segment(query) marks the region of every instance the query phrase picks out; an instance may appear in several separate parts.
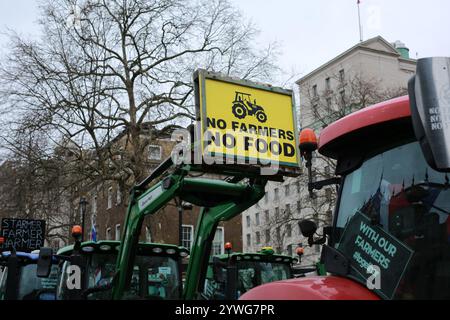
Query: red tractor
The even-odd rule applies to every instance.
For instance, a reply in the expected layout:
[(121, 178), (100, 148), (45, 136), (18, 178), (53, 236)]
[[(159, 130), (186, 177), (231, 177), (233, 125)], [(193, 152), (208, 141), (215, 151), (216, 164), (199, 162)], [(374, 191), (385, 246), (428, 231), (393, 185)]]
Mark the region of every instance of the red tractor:
[[(314, 222), (305, 220), (299, 224), (303, 235), (308, 238), (309, 245), (323, 244), (320, 262), (327, 271), (322, 275), (275, 282), (254, 288), (240, 298), (246, 300), (272, 300), (397, 299), (450, 299), (450, 160), (450, 72), (450, 58), (428, 58), (418, 60), (417, 73), (409, 82), (409, 95), (384, 102), (361, 110), (335, 122), (322, 131), (318, 144), (318, 152), (337, 161), (336, 178), (315, 182), (310, 178), (309, 189), (311, 193), (327, 185), (338, 184), (339, 189), (332, 227), (325, 227), (322, 236), (316, 236), (317, 227)], [(315, 144), (310, 129), (301, 138), (300, 149), (311, 171), (311, 159)]]

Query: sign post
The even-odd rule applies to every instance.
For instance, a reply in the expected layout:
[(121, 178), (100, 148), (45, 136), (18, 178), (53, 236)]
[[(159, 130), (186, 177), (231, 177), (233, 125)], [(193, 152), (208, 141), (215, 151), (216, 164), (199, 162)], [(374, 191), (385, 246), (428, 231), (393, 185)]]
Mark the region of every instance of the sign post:
[(275, 174), (282, 172), (286, 175), (299, 175), (300, 156), (298, 150), (298, 137), (297, 124), (292, 91), (263, 84), (228, 77), (198, 69), (194, 76), (197, 112), (197, 118), (201, 123), (201, 145), (203, 162), (210, 164), (233, 164), (245, 167), (252, 166), (275, 169)]
[(44, 246), (45, 236), (45, 220), (18, 219), (12, 218), (3, 218), (1, 224), (0, 237), (4, 238), (3, 249), (4, 250), (15, 248), (16, 251), (23, 251), (27, 252), (39, 249)]

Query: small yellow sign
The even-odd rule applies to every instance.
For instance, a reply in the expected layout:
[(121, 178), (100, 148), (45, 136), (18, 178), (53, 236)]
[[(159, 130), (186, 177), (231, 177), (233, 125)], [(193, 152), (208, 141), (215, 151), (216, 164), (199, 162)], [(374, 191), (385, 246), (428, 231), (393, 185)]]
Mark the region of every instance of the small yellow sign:
[(199, 85), (197, 96), (199, 103), (200, 118), (202, 125), (203, 154), (223, 156), (228, 159), (235, 159), (244, 160), (250, 163), (266, 165), (275, 163), (280, 166), (299, 167), (299, 159), (295, 113), (292, 100), (292, 91), (249, 82), (222, 77), (203, 71), (198, 74)]

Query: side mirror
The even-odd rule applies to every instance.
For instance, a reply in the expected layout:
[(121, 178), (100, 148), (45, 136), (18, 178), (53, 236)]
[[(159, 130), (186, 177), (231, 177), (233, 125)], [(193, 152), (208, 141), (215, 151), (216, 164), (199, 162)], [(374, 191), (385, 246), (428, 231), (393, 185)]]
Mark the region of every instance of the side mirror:
[(303, 220), (299, 222), (300, 231), (304, 237), (309, 238), (313, 237), (317, 230), (317, 226), (316, 223), (310, 220)]
[(45, 278), (49, 277), (51, 270), (52, 260), (53, 250), (50, 248), (41, 248), (39, 254), (39, 256), (37, 264), (37, 277), (44, 278)]
[(226, 271), (227, 265), (227, 264), (221, 261), (220, 260), (218, 257), (213, 257), (213, 263), (212, 261), (213, 267), (213, 277), (215, 282), (221, 283), (225, 283), (226, 281), (226, 272), (227, 271), (223, 272), (224, 268)]
[(450, 58), (446, 57), (436, 57), (430, 58), (419, 59), (417, 63), (417, 70), (416, 74), (409, 82), (408, 86), (410, 101), (411, 114), (415, 135), (420, 144), (423, 153), (428, 164), (437, 171), (450, 172), (450, 126), (448, 125), (447, 116), (450, 109)]

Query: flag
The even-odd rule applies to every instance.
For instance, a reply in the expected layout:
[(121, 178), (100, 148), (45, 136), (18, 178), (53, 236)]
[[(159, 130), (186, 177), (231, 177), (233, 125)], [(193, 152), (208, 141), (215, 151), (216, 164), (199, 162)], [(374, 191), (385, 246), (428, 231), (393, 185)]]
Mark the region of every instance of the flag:
[(97, 240), (97, 234), (96, 229), (94, 224), (92, 224), (91, 231), (91, 239), (89, 240), (96, 242)]

